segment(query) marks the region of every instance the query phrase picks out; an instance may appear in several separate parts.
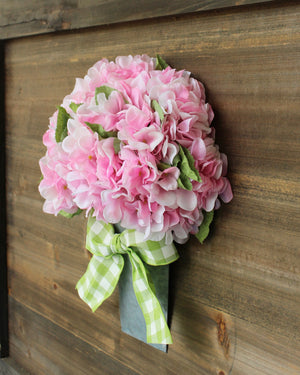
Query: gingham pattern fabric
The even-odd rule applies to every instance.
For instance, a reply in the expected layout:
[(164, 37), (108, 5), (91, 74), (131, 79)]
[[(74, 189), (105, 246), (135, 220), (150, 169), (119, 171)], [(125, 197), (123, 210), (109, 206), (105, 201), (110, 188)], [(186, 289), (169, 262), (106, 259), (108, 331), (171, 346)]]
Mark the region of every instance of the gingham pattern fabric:
[(151, 265), (166, 265), (178, 259), (178, 254), (174, 245), (167, 245), (162, 241), (144, 241), (144, 234), (131, 230), (125, 230), (119, 234), (115, 234), (113, 226), (90, 217), (88, 221), (87, 230), (86, 247), (93, 255), (86, 272), (76, 285), (80, 297), (95, 311), (102, 303), (106, 299), (111, 295), (117, 284), (124, 265), (123, 253), (128, 255), (132, 266), (133, 287), (139, 304), (143, 313), (145, 319), (147, 334), (147, 342), (151, 343), (168, 344), (172, 343), (172, 338), (160, 305), (156, 297), (153, 289), (153, 285), (148, 278), (146, 269), (144, 265), (143, 261)]

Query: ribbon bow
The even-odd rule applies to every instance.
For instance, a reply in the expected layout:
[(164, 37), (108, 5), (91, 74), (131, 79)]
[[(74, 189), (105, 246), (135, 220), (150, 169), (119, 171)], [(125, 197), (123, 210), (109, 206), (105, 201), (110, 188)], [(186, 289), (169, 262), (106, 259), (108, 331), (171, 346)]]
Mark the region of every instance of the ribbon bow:
[(117, 284), (124, 265), (123, 255), (128, 254), (132, 267), (132, 272), (133, 286), (136, 297), (143, 313), (145, 319), (148, 343), (172, 344), (172, 340), (170, 332), (160, 305), (155, 295), (153, 283), (148, 278), (147, 271), (144, 265), (143, 261), (150, 265), (166, 265), (178, 259), (178, 254), (174, 245), (166, 245), (164, 241), (144, 241), (144, 234), (133, 230), (125, 230), (119, 234), (115, 234), (113, 225), (101, 221), (97, 221), (94, 217), (89, 217), (87, 228), (86, 247), (93, 255), (85, 273), (76, 285), (79, 295), (91, 308), (93, 312), (111, 295)]

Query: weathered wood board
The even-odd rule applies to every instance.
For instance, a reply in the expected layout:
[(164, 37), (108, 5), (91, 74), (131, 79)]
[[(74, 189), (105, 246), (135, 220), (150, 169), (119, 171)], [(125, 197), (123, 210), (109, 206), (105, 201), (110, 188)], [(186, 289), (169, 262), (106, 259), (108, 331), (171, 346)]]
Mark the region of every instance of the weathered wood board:
[[(6, 42), (6, 142), (8, 234), (8, 258), (10, 317), (10, 354), (17, 364), (34, 375), (45, 374), (79, 374), (141, 374), (266, 375), (295, 375), (300, 372), (299, 345), (300, 313), (300, 267), (299, 246), (300, 242), (299, 177), (300, 142), (299, 113), (300, 34), (299, 26), (300, 4), (288, 3), (255, 6), (125, 23), (72, 32), (16, 39)], [(218, 212), (212, 235), (202, 247), (193, 239), (179, 249), (181, 257), (171, 268), (171, 329), (174, 341), (166, 355), (120, 332), (117, 291), (94, 315), (76, 294), (75, 285), (89, 261), (84, 249), (86, 220), (79, 216), (70, 221), (62, 217), (53, 217), (42, 212), (42, 200), (37, 191), (40, 175), (38, 160), (45, 152), (41, 139), (48, 125), (47, 119), (74, 86), (75, 78), (84, 76), (88, 68), (103, 56), (112, 59), (119, 55), (160, 53), (174, 67), (189, 70), (206, 85), (208, 99), (214, 108), (217, 142), (229, 158), (229, 175), (234, 191), (234, 200)]]
[(21, 36), (53, 32), (61, 30), (72, 30), (87, 27), (103, 25), (166, 16), (190, 13), (215, 9), (253, 4), (270, 2), (275, 0), (192, 0), (187, 1), (175, 0), (141, 0), (137, 1), (133, 0), (110, 0), (32, 0), (28, 1), (20, 0), (9, 1), (5, 0), (0, 0), (0, 39), (16, 38)]
[[(3, 84), (0, 87), (0, 177), (0, 200), (1, 204), (0, 213), (0, 357), (6, 357), (8, 354), (9, 345), (8, 344), (8, 301), (7, 278), (7, 256), (6, 227), (6, 183), (5, 178), (1, 177), (5, 175), (5, 168), (6, 164), (5, 159), (5, 114), (4, 110), (5, 106), (5, 88)], [(4, 43), (0, 42), (0, 76), (4, 83)]]

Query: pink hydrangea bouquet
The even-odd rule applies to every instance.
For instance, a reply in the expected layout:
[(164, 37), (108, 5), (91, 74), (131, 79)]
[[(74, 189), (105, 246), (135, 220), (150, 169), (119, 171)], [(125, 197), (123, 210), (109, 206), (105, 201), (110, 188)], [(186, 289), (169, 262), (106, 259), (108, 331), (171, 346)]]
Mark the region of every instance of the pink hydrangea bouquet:
[[(229, 202), (232, 198), (232, 190), (226, 175), (227, 159), (215, 143), (215, 131), (211, 124), (214, 116), (210, 105), (206, 103), (204, 87), (185, 70), (177, 71), (169, 66), (158, 54), (156, 58), (142, 56), (120, 56), (113, 62), (103, 59), (90, 68), (83, 79), (77, 78), (74, 90), (64, 98), (61, 105), (50, 119), (50, 125), (43, 138), (47, 153), (39, 162), (43, 177), (38, 188), (45, 201), (42, 209), (47, 213), (71, 217), (85, 210), (88, 218), (87, 247), (94, 255), (86, 273), (77, 285), (79, 295), (95, 310), (112, 292), (119, 278), (123, 265), (123, 255), (128, 253), (133, 269), (134, 291), (145, 318), (148, 342), (171, 343), (171, 338), (164, 318), (155, 314), (160, 308), (143, 263), (154, 265), (167, 264), (179, 258), (172, 242), (185, 243), (191, 235), (195, 235), (201, 243), (207, 237), (214, 210), (220, 208), (220, 201)], [(116, 234), (114, 224), (119, 224), (125, 231)]]

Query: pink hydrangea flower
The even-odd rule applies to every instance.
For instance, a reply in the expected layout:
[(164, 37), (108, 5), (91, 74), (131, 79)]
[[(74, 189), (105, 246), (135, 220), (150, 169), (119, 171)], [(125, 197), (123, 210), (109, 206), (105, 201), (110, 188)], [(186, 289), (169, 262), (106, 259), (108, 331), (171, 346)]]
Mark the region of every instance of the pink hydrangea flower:
[[(113, 62), (103, 59), (90, 68), (83, 79), (76, 79), (74, 90), (64, 98), (60, 111), (67, 114), (62, 118), (58, 111), (51, 117), (49, 128), (43, 138), (48, 153), (39, 161), (43, 176), (39, 188), (41, 195), (45, 198), (44, 211), (56, 215), (62, 210), (72, 214), (79, 208), (91, 213), (98, 219), (113, 223), (120, 223), (123, 227), (143, 232), (146, 239), (185, 242), (191, 234), (196, 234), (203, 220), (203, 213), (219, 208), (220, 201), (229, 202), (232, 198), (232, 190), (227, 177), (227, 156), (219, 152), (214, 138), (215, 130), (211, 126), (214, 115), (210, 105), (206, 102), (204, 86), (185, 70), (177, 71), (169, 67), (162, 69), (156, 68), (156, 59), (144, 55), (140, 56), (120, 56)], [(200, 178), (187, 176), (185, 171), (186, 157), (190, 158), (191, 168), (197, 171)]]

